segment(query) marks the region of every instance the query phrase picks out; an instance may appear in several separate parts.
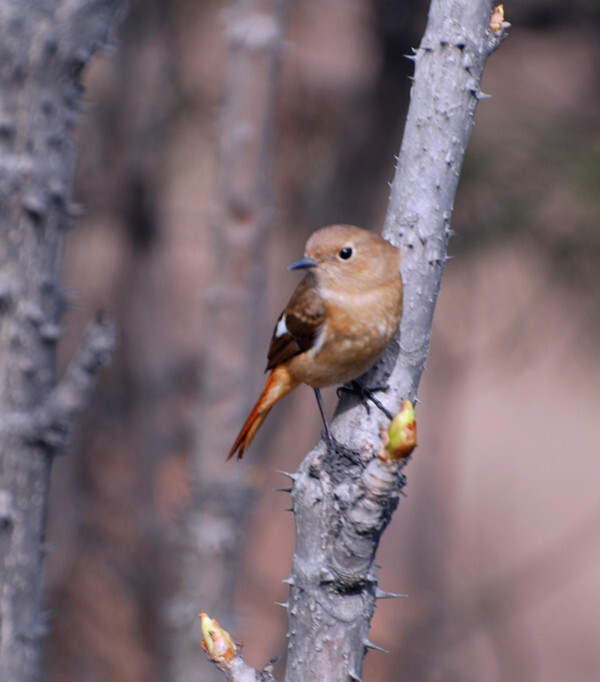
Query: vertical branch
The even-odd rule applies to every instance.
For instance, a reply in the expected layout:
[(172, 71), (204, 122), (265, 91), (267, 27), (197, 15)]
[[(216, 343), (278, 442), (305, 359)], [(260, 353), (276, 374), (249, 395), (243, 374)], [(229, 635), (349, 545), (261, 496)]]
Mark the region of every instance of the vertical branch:
[(51, 459), (77, 412), (83, 408), (91, 388), (90, 380), (114, 342), (112, 330), (100, 321), (89, 332), (85, 346), (58, 387), (55, 378), (55, 347), (60, 335), (59, 318), (66, 301), (59, 277), (65, 232), (70, 223), (72, 178), (75, 154), (73, 134), (83, 93), (79, 75), (91, 57), (108, 40), (108, 30), (121, 3), (81, 0), (77, 2), (56, 2), (52, 11), (44, 1), (0, 4), (0, 87), (2, 106), (0, 114), (0, 391), (0, 679), (21, 682), (37, 680), (40, 675), (40, 644), (45, 628), (40, 611), (42, 558), (44, 549), (44, 528)]
[(490, 28), (491, 0), (432, 0), (427, 28), (419, 49), (414, 53), (415, 71), (409, 111), (393, 184), (383, 234), (403, 249), (403, 274), (405, 285), (405, 312), (401, 328), (399, 357), (390, 380), (396, 406), (403, 397), (415, 398), (428, 353), (432, 322), (443, 270), (453, 208), (464, 156), (473, 125), (475, 111), (478, 101), (487, 97), (479, 90), (487, 57), (499, 46), (505, 32), (494, 33)]
[(271, 198), (271, 164), (274, 127), (287, 0), (238, 0), (228, 12), (226, 32), (230, 58), (219, 140), (220, 166), (216, 205), (212, 216), (213, 250), (213, 285), (208, 294), (201, 382), (202, 390), (196, 447), (192, 464), (193, 499), (183, 542), (182, 586), (170, 609), (174, 633), (173, 662), (173, 679), (182, 682), (197, 678), (203, 659), (199, 647), (201, 635), (197, 613), (200, 608), (217, 615), (226, 624), (231, 610), (237, 565), (243, 548), (243, 531), (252, 497), (244, 467), (223, 467), (223, 460), (230, 447), (233, 435), (248, 407), (246, 387), (251, 383), (256, 331), (263, 305), (266, 244), (273, 213)]
[[(391, 385), (383, 400), (388, 408), (398, 412), (402, 398), (415, 398), (428, 351), (434, 309), (441, 282), (453, 205), (462, 162), (472, 127), (475, 107), (481, 97), (480, 82), (487, 58), (502, 38), (489, 29), (491, 6), (489, 0), (432, 0), (426, 33), (415, 55), (415, 75), (408, 117), (390, 199), (384, 235), (403, 249), (405, 292), (404, 313), (399, 337), (364, 381), (368, 385)], [(335, 438), (360, 449), (362, 463), (328, 457), (323, 443), (310, 452), (293, 478), (292, 500), (295, 514), (297, 539), (290, 581), (287, 682), (314, 680), (361, 680), (366, 649), (373, 646), (367, 636), (377, 597), (391, 596), (378, 590), (374, 559), (379, 541), (397, 505), (400, 491), (404, 485), (403, 462), (385, 465), (373, 454), (380, 442), (379, 428), (386, 420), (375, 410), (367, 412), (351, 396), (340, 403), (333, 426)]]

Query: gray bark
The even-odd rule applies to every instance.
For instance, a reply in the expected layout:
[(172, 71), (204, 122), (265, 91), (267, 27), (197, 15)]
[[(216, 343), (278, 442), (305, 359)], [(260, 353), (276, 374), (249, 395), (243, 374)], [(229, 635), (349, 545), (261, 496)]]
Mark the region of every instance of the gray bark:
[[(490, 0), (432, 0), (426, 33), (415, 55), (415, 75), (406, 127), (392, 188), (383, 235), (402, 248), (405, 289), (403, 318), (399, 335), (383, 357), (362, 381), (368, 386), (390, 384), (381, 399), (391, 412), (399, 411), (402, 398), (415, 399), (428, 352), (432, 320), (444, 265), (454, 198), (480, 92), (481, 77), (487, 58), (502, 38), (489, 30)], [(391, 596), (378, 589), (374, 559), (379, 540), (396, 507), (405, 481), (402, 471), (405, 461), (386, 466), (374, 454), (380, 443), (379, 427), (388, 425), (384, 416), (373, 408), (369, 413), (351, 395), (340, 401), (332, 427), (336, 439), (360, 451), (360, 463), (338, 455), (329, 455), (323, 442), (310, 452), (293, 478), (292, 496), (297, 538), (290, 582), (288, 644), (286, 682), (361, 680), (365, 653), (370, 646), (368, 632), (377, 597)]]
[(105, 362), (115, 340), (112, 327), (100, 319), (90, 327), (81, 350), (60, 382), (55, 377), (55, 348), (61, 333), (59, 317), (68, 302), (59, 275), (65, 234), (73, 214), (71, 190), (75, 153), (73, 136), (82, 100), (81, 72), (95, 51), (107, 41), (109, 28), (121, 3), (100, 0), (11, 2), (0, 1), (0, 371), (0, 679), (15, 682), (31, 682), (40, 678), (40, 653), (45, 624), (41, 614), (41, 567), (44, 550), (44, 527), (51, 460), (69, 432), (75, 415), (85, 407), (92, 388), (94, 375)]

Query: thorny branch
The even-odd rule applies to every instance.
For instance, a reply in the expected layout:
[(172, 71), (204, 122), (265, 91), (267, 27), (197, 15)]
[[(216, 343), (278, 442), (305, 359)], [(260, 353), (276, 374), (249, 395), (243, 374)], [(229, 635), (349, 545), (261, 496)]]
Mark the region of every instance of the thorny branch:
[[(405, 289), (404, 314), (399, 334), (377, 365), (361, 380), (367, 386), (390, 385), (383, 401), (389, 410), (397, 413), (404, 398), (415, 400), (428, 353), (433, 315), (445, 263), (454, 199), (478, 101), (486, 97), (479, 88), (486, 60), (503, 39), (508, 25), (494, 14), (489, 0), (432, 0), (426, 34), (414, 55), (415, 75), (406, 127), (396, 169), (383, 236), (402, 248)], [(308, 454), (297, 473), (289, 474), (297, 539), (291, 574), (284, 582), (290, 585), (289, 600), (283, 605), (288, 611), (288, 656), (285, 682), (361, 680), (366, 649), (378, 647), (367, 639), (376, 599), (401, 596), (378, 589), (374, 557), (382, 534), (398, 504), (405, 479), (402, 471), (407, 460), (384, 462), (375, 455), (380, 441), (380, 427), (388, 425), (378, 410), (365, 411), (356, 397), (346, 396), (340, 401), (332, 427), (337, 440), (358, 449), (358, 456), (349, 458), (328, 451), (323, 441)]]
[[(376, 386), (390, 384), (383, 401), (388, 409), (397, 413), (403, 398), (415, 399), (428, 352), (432, 321), (444, 265), (454, 199), (477, 103), (483, 96), (479, 88), (487, 57), (499, 44), (505, 28), (496, 33), (489, 26), (492, 10), (488, 0), (432, 0), (426, 34), (414, 55), (415, 74), (406, 126), (391, 191), (384, 235), (403, 249), (404, 311), (399, 337), (361, 383)], [(380, 539), (396, 507), (405, 481), (402, 471), (405, 461), (385, 465), (373, 455), (373, 444), (379, 443), (379, 428), (386, 421), (376, 409), (369, 414), (349, 395), (339, 403), (333, 428), (336, 439), (359, 447), (364, 462), (361, 467), (340, 457), (331, 458), (322, 442), (307, 456), (293, 480), (292, 493), (297, 539), (290, 581), (288, 647), (286, 682), (314, 679), (327, 680), (361, 680), (366, 649), (373, 646), (367, 636), (377, 597), (389, 596), (378, 590), (374, 558)]]

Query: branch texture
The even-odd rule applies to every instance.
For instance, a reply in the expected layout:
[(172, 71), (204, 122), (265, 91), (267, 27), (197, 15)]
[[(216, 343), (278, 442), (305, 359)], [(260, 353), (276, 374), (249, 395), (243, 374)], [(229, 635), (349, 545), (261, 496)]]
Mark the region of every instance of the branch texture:
[[(426, 33), (414, 56), (415, 74), (408, 117), (391, 193), (383, 236), (403, 248), (404, 313), (399, 336), (383, 357), (361, 382), (369, 386), (390, 385), (382, 400), (388, 409), (397, 413), (404, 398), (415, 399), (429, 349), (432, 320), (444, 266), (455, 194), (477, 102), (481, 98), (480, 85), (486, 59), (501, 39), (489, 29), (491, 5), (488, 0), (432, 0)], [(360, 450), (359, 460), (329, 454), (322, 442), (308, 455), (293, 478), (292, 495), (297, 537), (290, 583), (287, 682), (317, 679), (327, 682), (361, 679), (366, 648), (374, 646), (367, 636), (377, 597), (392, 596), (377, 590), (374, 559), (379, 540), (396, 507), (404, 482), (402, 461), (385, 465), (373, 455), (380, 442), (379, 428), (387, 422), (377, 410), (366, 411), (355, 397), (345, 397), (339, 404), (333, 426), (334, 438)]]

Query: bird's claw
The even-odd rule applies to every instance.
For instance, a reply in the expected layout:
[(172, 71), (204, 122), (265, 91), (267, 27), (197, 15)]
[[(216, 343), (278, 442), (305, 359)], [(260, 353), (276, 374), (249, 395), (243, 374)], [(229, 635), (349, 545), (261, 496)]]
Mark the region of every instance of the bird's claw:
[(375, 392), (386, 391), (389, 389), (389, 385), (370, 387), (366, 387), (356, 380), (351, 381), (339, 387), (336, 391), (337, 397), (340, 398), (343, 393), (352, 393), (358, 396), (369, 415), (370, 411), (369, 401), (371, 401), (378, 409), (384, 413), (389, 420), (393, 420), (393, 414), (374, 396)]

